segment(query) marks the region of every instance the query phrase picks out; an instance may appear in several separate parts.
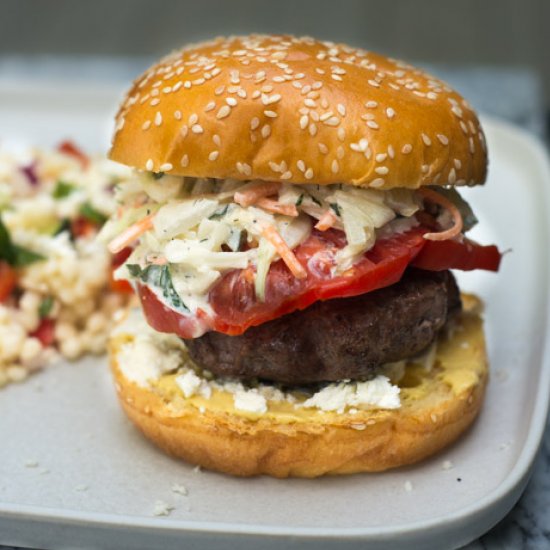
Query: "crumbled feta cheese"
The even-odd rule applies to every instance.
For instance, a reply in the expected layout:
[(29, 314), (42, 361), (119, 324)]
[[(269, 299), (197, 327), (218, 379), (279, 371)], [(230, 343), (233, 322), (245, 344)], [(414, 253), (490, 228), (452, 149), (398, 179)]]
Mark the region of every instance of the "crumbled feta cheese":
[(303, 403), (302, 407), (311, 408), (318, 408), (324, 411), (335, 411), (342, 413), (348, 406), (361, 407), (368, 407), (388, 409), (400, 408), (400, 402), (399, 395), (400, 391), (399, 387), (392, 385), (387, 377), (380, 375), (373, 379), (365, 382), (350, 383), (352, 382), (342, 382), (328, 385)]
[(188, 491), (186, 487), (185, 486), (180, 484), (174, 483), (172, 486), (172, 492), (183, 496), (187, 496), (188, 495)]
[(153, 515), (156, 516), (168, 516), (175, 508), (174, 506), (158, 499), (155, 503), (153, 510)]
[(242, 389), (237, 391), (234, 395), (234, 405), (236, 409), (256, 413), (265, 413), (267, 410), (267, 403), (266, 398), (255, 389), (246, 390)]
[(190, 369), (175, 378), (175, 382), (182, 391), (186, 398), (192, 397), (194, 395), (199, 394), (206, 398), (210, 397), (211, 393), (211, 388), (206, 381), (198, 376), (193, 370)]

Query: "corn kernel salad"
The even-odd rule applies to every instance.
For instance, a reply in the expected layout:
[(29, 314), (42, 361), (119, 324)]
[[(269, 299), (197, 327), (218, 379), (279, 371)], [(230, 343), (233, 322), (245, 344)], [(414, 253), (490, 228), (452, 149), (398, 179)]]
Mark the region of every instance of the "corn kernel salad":
[(123, 257), (112, 257), (95, 236), (106, 220), (116, 208), (112, 189), (129, 175), (127, 169), (104, 159), (90, 159), (70, 142), (63, 142), (57, 150), (35, 150), (15, 151), (0, 147), (0, 386), (26, 379), (29, 374), (47, 365), (60, 356), (73, 360), (86, 353), (100, 354), (105, 351), (107, 334), (118, 311), (126, 306), (131, 296), (131, 288), (126, 283), (113, 281), (112, 269), (124, 261)]

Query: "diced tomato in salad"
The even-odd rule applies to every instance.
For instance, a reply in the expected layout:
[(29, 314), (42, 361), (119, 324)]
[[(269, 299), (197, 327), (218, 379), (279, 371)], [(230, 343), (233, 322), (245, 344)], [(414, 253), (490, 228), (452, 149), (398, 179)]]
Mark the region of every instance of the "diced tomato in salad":
[(215, 314), (210, 318), (203, 312), (196, 316), (185, 316), (165, 306), (148, 287), (139, 284), (138, 288), (144, 312), (149, 323), (155, 330), (176, 334), (183, 338), (193, 338), (208, 330), (213, 330), (230, 335), (239, 335), (252, 326), (256, 326), (296, 310), (304, 309), (318, 300), (355, 296), (388, 286), (400, 280), (406, 268), (410, 265), (428, 270), (461, 269), (473, 269), (498, 270), (500, 255), (495, 246), (482, 246), (467, 239), (447, 241), (428, 241), (422, 237), (430, 229), (421, 225), (404, 233), (380, 240), (352, 267), (340, 275), (333, 275), (334, 254), (346, 244), (343, 232), (331, 229), (323, 232), (314, 230), (309, 238), (294, 250), (295, 256), (308, 273), (306, 278), (295, 278), (281, 259), (273, 263), (267, 277), (265, 292), (265, 301), (259, 301), (254, 290), (254, 273), (251, 268), (231, 271), (210, 291), (209, 302)]
[(16, 286), (17, 282), (17, 276), (16, 272), (8, 263), (4, 261), (0, 261), (0, 302), (3, 302), (8, 299), (11, 295)]
[(89, 157), (73, 142), (69, 140), (65, 140), (58, 145), (58, 151), (67, 155), (75, 157), (81, 164), (84, 169), (88, 167), (90, 163)]
[(35, 337), (41, 342), (42, 346), (46, 347), (50, 346), (54, 343), (55, 339), (55, 320), (50, 318), (45, 318), (40, 321), (40, 323), (37, 329), (31, 333), (31, 336)]

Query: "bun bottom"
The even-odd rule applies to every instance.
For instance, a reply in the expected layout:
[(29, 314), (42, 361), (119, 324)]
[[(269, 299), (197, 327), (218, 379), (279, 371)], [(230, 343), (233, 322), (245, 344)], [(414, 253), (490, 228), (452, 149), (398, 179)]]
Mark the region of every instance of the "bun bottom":
[(463, 295), (464, 310), (456, 320), (452, 334), (439, 336), (435, 365), (430, 370), (419, 364), (408, 365), (401, 381), (401, 407), (397, 409), (373, 409), (342, 412), (328, 412), (301, 408), (295, 412), (279, 411), (276, 405), (263, 414), (243, 412), (232, 407), (224, 391), (213, 393), (210, 399), (193, 400), (176, 391), (167, 374), (148, 387), (135, 383), (123, 374), (120, 362), (122, 346), (132, 341), (133, 335), (120, 333), (111, 340), (111, 366), (121, 404), (131, 421), (152, 441), (169, 454), (205, 468), (239, 476), (269, 475), (276, 477), (313, 477), (330, 474), (345, 474), (380, 471), (417, 462), (439, 451), (455, 440), (472, 424), (482, 404), (488, 376), (488, 369), (479, 302), (474, 296)]

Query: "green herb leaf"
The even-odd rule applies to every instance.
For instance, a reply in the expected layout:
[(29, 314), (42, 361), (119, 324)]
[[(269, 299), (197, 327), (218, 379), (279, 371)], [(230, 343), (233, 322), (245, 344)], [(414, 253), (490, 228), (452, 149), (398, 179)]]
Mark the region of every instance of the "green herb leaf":
[(53, 198), (57, 199), (61, 199), (66, 197), (70, 195), (76, 188), (73, 184), (58, 180), (52, 194)]
[(8, 230), (0, 218), (0, 259), (4, 260), (13, 267), (23, 267), (32, 263), (45, 259), (45, 257), (26, 248), (16, 245), (12, 241)]
[(295, 204), (296, 206), (300, 206), (302, 204), (304, 196), (304, 194), (302, 193), (297, 200)]
[(163, 296), (171, 307), (189, 314), (190, 311), (174, 288), (170, 272), (168, 265), (149, 265), (143, 268), (136, 264), (127, 264), (126, 266), (130, 274), (134, 277), (139, 279), (146, 284), (150, 286), (155, 287), (161, 290)]
[(80, 215), (89, 221), (100, 226), (102, 226), (107, 220), (107, 216), (95, 209), (89, 202), (85, 202), (80, 208)]
[(208, 219), (209, 219), (213, 220), (222, 218), (227, 212), (229, 208), (229, 204), (227, 204), (221, 208), (215, 211), (214, 213), (210, 215)]
[(39, 312), (39, 317), (42, 319), (48, 316), (52, 309), (54, 302), (54, 300), (52, 296), (46, 296), (42, 301), (39, 307), (38, 314)]
[(311, 200), (316, 204), (319, 206), (322, 206), (321, 202), (317, 199), (314, 196), (310, 195)]
[(73, 234), (72, 236), (71, 225), (71, 221), (67, 218), (63, 218), (58, 227), (54, 231), (53, 235), (56, 236), (65, 231), (69, 232), (72, 241), (74, 238)]
[(164, 172), (152, 172), (152, 175), (154, 180), (158, 180), (162, 178), (165, 174)]
[(340, 217), (341, 216), (340, 209), (337, 203), (330, 203), (330, 207), (334, 212), (336, 215)]

